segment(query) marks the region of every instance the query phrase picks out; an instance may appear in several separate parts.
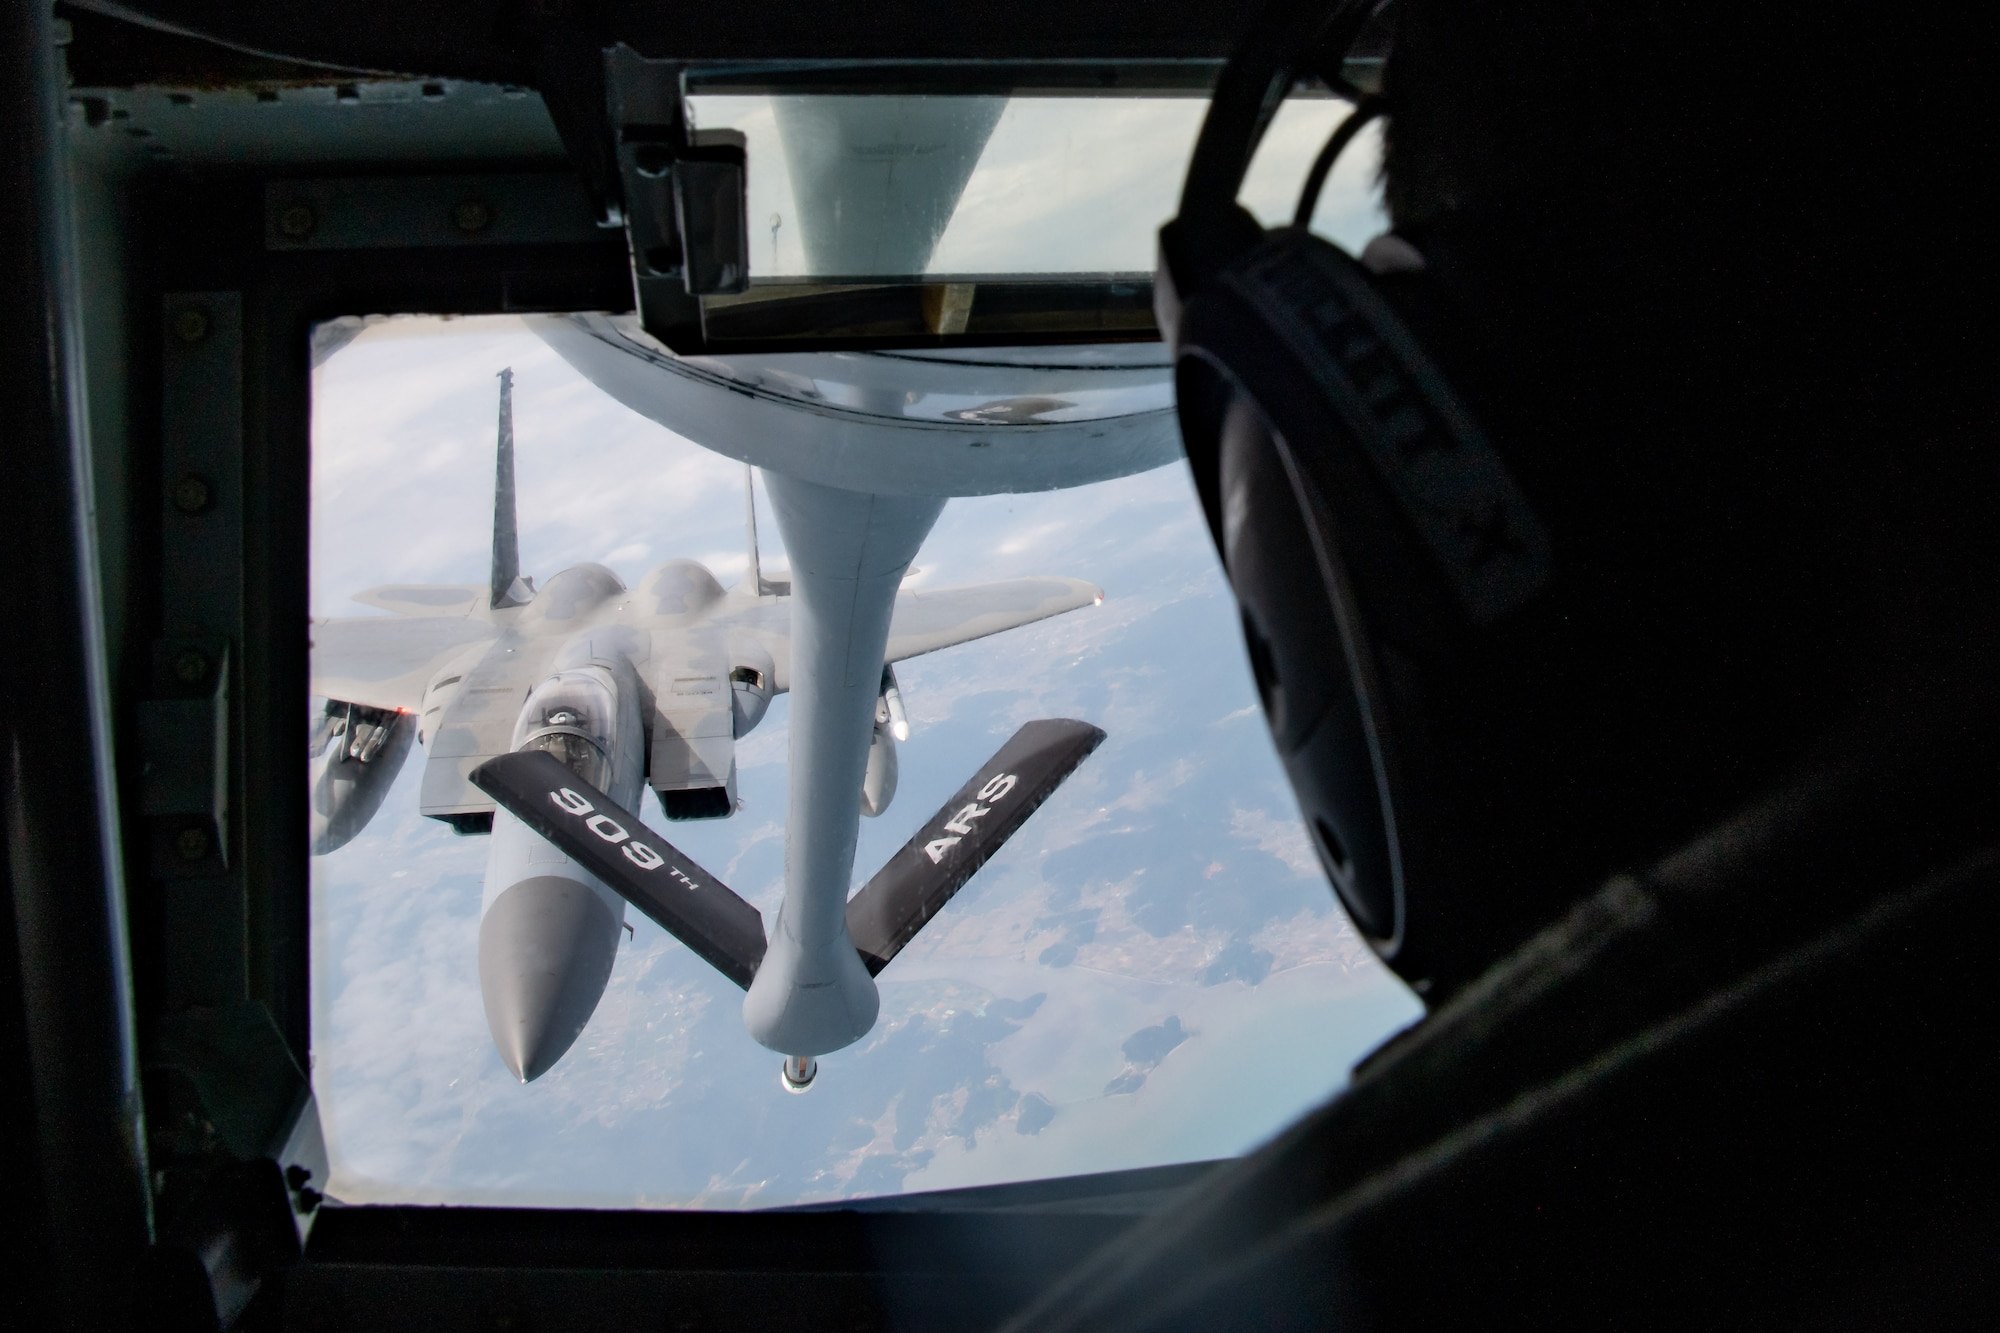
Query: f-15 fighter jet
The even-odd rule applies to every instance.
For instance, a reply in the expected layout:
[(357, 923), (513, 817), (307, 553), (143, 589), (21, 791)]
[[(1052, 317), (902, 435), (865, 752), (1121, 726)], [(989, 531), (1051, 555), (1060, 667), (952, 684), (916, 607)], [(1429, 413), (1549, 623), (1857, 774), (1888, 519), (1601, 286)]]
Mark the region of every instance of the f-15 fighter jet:
[[(640, 823), (635, 812), (650, 786), (669, 820), (727, 817), (737, 808), (734, 747), (790, 683), (792, 616), (788, 585), (763, 578), (757, 557), (754, 492), (748, 504), (750, 571), (732, 590), (693, 560), (667, 561), (630, 590), (604, 565), (574, 565), (539, 585), (520, 574), (514, 496), (510, 371), (501, 371), (492, 572), (487, 586), (379, 586), (354, 596), (394, 615), (313, 623), (312, 690), (328, 700), (312, 740), (312, 852), (325, 855), (356, 837), (379, 807), (414, 741), (426, 750), (420, 809), (464, 833), (491, 833), (479, 942), (479, 979), (490, 1030), (506, 1066), (525, 1082), (551, 1069), (583, 1030), (609, 979), (627, 904), (635, 905), (748, 991), (761, 970), (785, 969), (782, 991), (822, 992), (832, 1028), (855, 1038), (874, 1023), (873, 977), (1103, 738), (1095, 726), (1063, 720), (1029, 723), (850, 902), (831, 936), (852, 956), (824, 986), (807, 974), (827, 961), (782, 932), (783, 949), (768, 943), (760, 913)], [(860, 790), (823, 794), (861, 816), (881, 814), (897, 788), (896, 743), (909, 733), (892, 663), (1102, 601), (1099, 589), (1076, 579), (1036, 578), (897, 595), (880, 674), (874, 733)], [(813, 1080), (816, 1051), (785, 1051), (784, 1086), (800, 1091)]]

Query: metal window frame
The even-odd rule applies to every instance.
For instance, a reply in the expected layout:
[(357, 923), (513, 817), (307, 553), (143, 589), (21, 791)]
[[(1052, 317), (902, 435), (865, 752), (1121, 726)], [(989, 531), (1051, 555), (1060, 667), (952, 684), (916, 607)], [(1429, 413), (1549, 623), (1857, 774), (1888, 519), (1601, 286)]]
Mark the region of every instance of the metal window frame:
[(0, 151), (10, 190), (0, 209), (12, 289), (39, 295), (0, 312), (0, 376), (30, 410), (3, 422), (13, 471), (1, 539), (23, 581), (26, 653), (13, 654), (0, 718), (12, 768), (0, 780), (11, 907), (0, 919), (0, 990), (24, 1004), (0, 1015), (0, 1055), (29, 1076), (0, 1099), (7, 1182), (40, 1225), (20, 1258), (45, 1322), (115, 1327), (143, 1310), (151, 1321), (248, 1327), (708, 1327), (766, 1307), (798, 1327), (983, 1326), (1201, 1176), (1206, 1163), (766, 1214), (343, 1208), (322, 1199), (326, 1160), (310, 1089), (309, 865), (299, 718), (309, 679), (310, 338), (315, 322), (356, 313), (482, 314), (631, 308), (633, 279), (623, 233), (597, 225), (589, 170), (538, 160), (241, 162), (196, 164), (81, 151), (107, 108), (65, 95), (58, 46), (67, 36), (44, 6), (22, 6), (3, 33), (9, 122), (27, 128)]

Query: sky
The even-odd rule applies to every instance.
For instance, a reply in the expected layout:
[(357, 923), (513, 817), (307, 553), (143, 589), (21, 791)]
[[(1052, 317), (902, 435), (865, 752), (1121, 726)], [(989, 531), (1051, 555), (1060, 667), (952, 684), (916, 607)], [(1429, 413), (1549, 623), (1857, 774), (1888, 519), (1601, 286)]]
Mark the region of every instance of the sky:
[[(822, 1059), (819, 1081), (801, 1097), (780, 1090), (778, 1059), (743, 1032), (740, 992), (637, 912), (591, 1025), (554, 1070), (525, 1087), (508, 1075), (487, 1034), (475, 969), (485, 843), (418, 815), (419, 749), (367, 831), (313, 866), (313, 1077), (333, 1164), (331, 1194), (346, 1201), (749, 1208), (1210, 1159), (1244, 1152), (1341, 1087), (1353, 1062), (1419, 1014), (1419, 1005), (1354, 935), (1318, 869), (1263, 726), (1227, 590), (1184, 468), (1180, 464), (1064, 492), (952, 500), (917, 559), (911, 586), (938, 587), (1044, 573), (1090, 579), (1106, 591), (1104, 604), (898, 665), (911, 725), (895, 804), (862, 826), (854, 883), (866, 878), (1026, 719), (1066, 715), (1103, 726), (1109, 739), (881, 976), (882, 1016), (867, 1039)], [(489, 558), (497, 371), (513, 368), (522, 567), (542, 580), (577, 561), (602, 561), (632, 586), (662, 560), (690, 556), (731, 584), (746, 571), (742, 470), (604, 398), (515, 319), (398, 319), (373, 325), (314, 372), (313, 616), (378, 615), (348, 595), (378, 583), (483, 583)], [(669, 825), (648, 801), (648, 822), (772, 918), (781, 889), (788, 702), (783, 696), (737, 750), (742, 809), (728, 820)], [(784, 577), (782, 538), (760, 497), (765, 576)]]

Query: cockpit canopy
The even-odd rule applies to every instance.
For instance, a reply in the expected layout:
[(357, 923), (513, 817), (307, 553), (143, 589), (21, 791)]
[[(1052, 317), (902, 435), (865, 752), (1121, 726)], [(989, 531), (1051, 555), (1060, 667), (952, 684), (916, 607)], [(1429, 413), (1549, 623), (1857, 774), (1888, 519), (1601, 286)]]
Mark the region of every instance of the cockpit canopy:
[(541, 749), (552, 754), (585, 781), (601, 789), (611, 786), (610, 763), (617, 694), (608, 672), (596, 667), (559, 672), (533, 689), (523, 707), (513, 735), (514, 750)]

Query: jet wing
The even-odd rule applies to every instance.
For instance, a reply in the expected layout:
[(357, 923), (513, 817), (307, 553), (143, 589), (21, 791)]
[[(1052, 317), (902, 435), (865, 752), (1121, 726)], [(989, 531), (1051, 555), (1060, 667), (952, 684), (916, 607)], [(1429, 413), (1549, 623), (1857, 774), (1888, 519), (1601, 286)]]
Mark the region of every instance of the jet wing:
[(311, 624), (311, 690), (315, 695), (381, 708), (416, 710), (431, 676), (449, 659), (471, 645), (494, 640), (500, 631), (488, 621), (459, 615), (368, 617), (319, 620)]
[[(900, 593), (896, 601), (884, 661), (892, 663), (1001, 632), (1101, 601), (1101, 589), (1085, 581), (1059, 577), (1035, 577), (976, 585)], [(790, 689), (790, 599), (771, 596), (733, 615), (730, 622), (748, 633), (772, 654), (777, 692)]]
[(1011, 629), (1101, 601), (1102, 590), (1082, 580), (1057, 577), (1036, 577), (962, 587), (902, 592), (897, 598), (884, 660), (892, 663)]

